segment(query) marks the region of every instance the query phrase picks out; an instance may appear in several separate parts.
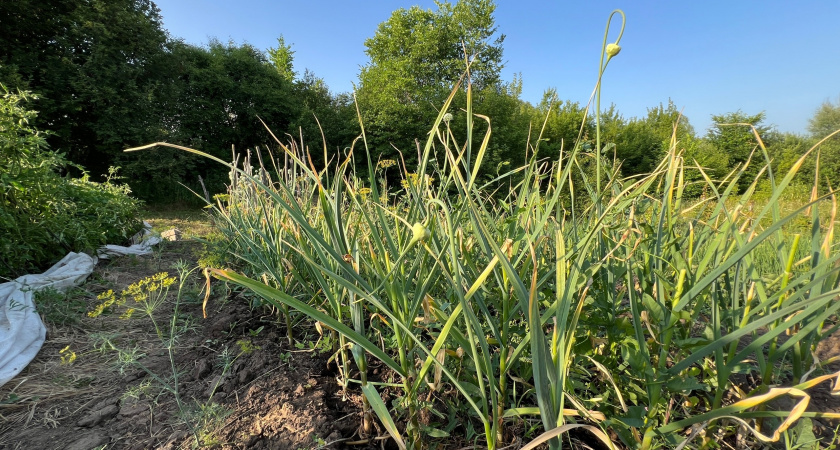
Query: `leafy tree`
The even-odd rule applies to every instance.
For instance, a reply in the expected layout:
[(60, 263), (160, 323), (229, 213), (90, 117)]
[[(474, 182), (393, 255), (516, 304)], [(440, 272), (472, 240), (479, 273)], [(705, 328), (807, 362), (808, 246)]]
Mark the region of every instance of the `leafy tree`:
[(615, 141), (616, 156), (621, 162), (624, 176), (650, 173), (659, 162), (664, 154), (663, 142), (650, 123), (642, 119), (632, 119), (621, 128)]
[[(808, 130), (814, 143), (824, 138), (830, 134), (840, 129), (840, 98), (837, 104), (827, 101), (820, 106), (809, 120)], [(820, 145), (820, 173), (821, 177), (830, 180), (832, 187), (837, 188), (840, 180), (840, 136), (835, 136)]]
[(333, 95), (324, 81), (309, 70), (305, 70), (303, 77), (295, 81), (293, 89), (293, 97), (299, 109), (298, 115), (292, 121), (288, 132), (297, 140), (303, 139), (303, 145), (308, 149), (314, 164), (319, 168), (329, 162), (333, 163), (337, 161), (336, 154), (342, 154), (343, 149), (350, 146), (353, 140), (360, 132), (353, 98), (347, 94)]
[[(522, 89), (521, 77), (515, 77), (511, 83), (499, 82), (474, 91), (473, 112), (490, 118), (491, 136), (486, 154), (482, 163), (482, 174), (490, 177), (494, 177), (526, 163), (529, 124), (531, 117), (520, 97)], [(464, 139), (466, 135), (466, 113), (462, 110), (452, 111), (453, 117), (450, 127), (457, 138)], [(483, 137), (487, 130), (487, 122), (477, 117), (474, 121), (474, 136)], [(465, 102), (465, 95), (461, 92), (457, 101)]]
[(669, 100), (667, 107), (661, 103), (658, 107), (648, 108), (646, 117), (641, 119), (635, 118), (630, 120), (619, 133), (616, 142), (616, 155), (622, 162), (622, 170), (625, 175), (631, 175), (651, 172), (662, 159), (670, 147), (676, 126), (676, 140), (677, 150), (690, 154), (697, 143), (693, 128), (686, 117), (682, 116), (673, 101)]
[(279, 45), (275, 48), (269, 48), (267, 52), (271, 63), (281, 75), (285, 79), (290, 82), (294, 81), (296, 74), (293, 68), (294, 55), (295, 51), (291, 50), (291, 45), (287, 45), (282, 35), (277, 40)]
[(588, 115), (584, 124), (585, 107), (576, 102), (558, 100), (556, 89), (545, 90), (541, 102), (531, 110), (532, 139), (536, 139), (542, 131), (542, 141), (539, 146), (540, 154), (548, 156), (557, 155), (562, 147), (566, 151), (571, 151), (580, 136), (585, 140), (594, 135), (594, 121)]
[(22, 0), (0, 3), (0, 80), (15, 88), (28, 89), (42, 95), (38, 124), (54, 132), (48, 139), (53, 148), (65, 152), (72, 161), (82, 164), (95, 173), (104, 173), (122, 148), (146, 142), (152, 138), (157, 127), (153, 98), (164, 72), (157, 65), (165, 52), (166, 33), (162, 30), (159, 11), (151, 0)]
[[(438, 113), (437, 109), (466, 68), (466, 58), (473, 58), (470, 74), (476, 92), (497, 84), (502, 66), (502, 49), (503, 35), (494, 38), (496, 28), (493, 16), (495, 5), (491, 0), (460, 0), (454, 5), (447, 2), (437, 2), (436, 12), (415, 7), (395, 11), (387, 21), (380, 24), (374, 36), (365, 42), (370, 63), (361, 70), (358, 89), (358, 99), (374, 153), (393, 157), (392, 144), (402, 149), (412, 149), (414, 140), (425, 137), (434, 118)], [(409, 157), (417, 152), (406, 150), (405, 155)]]
[[(616, 150), (615, 145), (622, 130), (627, 125), (627, 121), (619, 112), (615, 104), (611, 104), (610, 107), (601, 112), (600, 119), (602, 157), (608, 159), (614, 159)], [(594, 150), (596, 145), (594, 134), (592, 139), (585, 144), (585, 148)]]
[[(801, 156), (813, 145), (813, 141), (806, 136), (790, 133), (776, 133), (772, 140), (773, 144), (768, 150), (771, 154), (773, 159), (772, 169), (779, 175), (786, 173)], [(801, 176), (795, 180), (799, 181), (803, 181), (807, 179), (809, 182), (813, 180), (815, 165), (813, 160), (806, 162), (800, 170)]]
[(663, 145), (667, 147), (670, 143), (676, 124), (676, 136), (677, 142), (687, 142), (695, 139), (695, 131), (688, 118), (682, 115), (673, 101), (669, 99), (667, 107), (661, 103), (658, 107), (648, 108), (647, 112), (646, 121), (650, 126), (659, 138), (663, 141)]
[[(292, 85), (268, 61), (263, 52), (248, 44), (237, 45), (211, 41), (207, 47), (198, 47), (180, 42), (172, 42), (167, 70), (176, 75), (162, 91), (166, 94), (160, 101), (161, 139), (202, 150), (224, 159), (230, 159), (232, 148), (239, 152), (269, 144), (271, 140), (260, 119), (281, 135), (288, 127), (297, 110), (292, 98)], [(174, 150), (160, 149), (156, 151), (125, 154), (121, 159), (143, 198), (160, 198), (168, 191), (181, 188), (176, 183), (187, 181), (190, 186), (196, 187), (197, 174), (215, 185), (214, 190), (220, 190), (227, 173), (216, 164)]]
[(181, 200), (193, 198), (178, 183), (197, 188), (197, 174), (220, 189), (227, 176), (216, 166), (186, 154), (162, 149), (154, 153), (122, 154), (124, 148), (161, 140), (200, 148), (227, 160), (232, 146), (240, 151), (271, 143), (258, 115), (281, 137), (288, 132), (297, 137), (301, 129), (308, 142), (320, 145), (320, 131), (314, 117), (320, 117), (330, 149), (349, 142), (358, 131), (353, 105), (348, 96), (333, 97), (321, 80), (308, 72), (299, 80), (293, 66), (294, 51), (280, 36), (277, 47), (268, 50), (267, 55), (249, 45), (224, 44), (214, 41), (201, 48), (175, 40), (169, 40), (162, 28), (159, 11), (151, 0), (23, 0), (16, 2), (0, 2), (0, 81), (14, 87), (36, 91), (42, 98), (36, 125), (54, 131), (47, 139), (52, 148), (65, 153), (71, 161), (96, 174), (103, 174), (115, 163), (123, 164), (136, 192), (146, 199), (171, 200), (183, 193)]
[(822, 138), (840, 129), (840, 98), (836, 105), (829, 101), (824, 102), (815, 112), (813, 116), (809, 120), (808, 130), (814, 138)]
[(685, 191), (688, 196), (700, 196), (706, 188), (704, 178), (698, 170), (701, 169), (713, 180), (721, 180), (729, 173), (732, 167), (729, 155), (716, 147), (706, 139), (694, 139), (684, 149), (683, 155), (687, 166), (696, 169), (687, 171), (685, 176), (685, 180), (688, 186)]
[[(739, 123), (752, 125), (760, 136), (768, 136), (772, 128), (763, 124), (765, 117), (763, 112), (753, 115), (748, 115), (739, 110), (735, 112), (712, 116), (713, 124), (706, 136), (707, 141), (718, 151), (727, 155), (729, 164), (732, 168), (747, 162), (754, 150), (758, 150), (758, 144), (752, 129), (743, 125), (731, 125)], [(739, 182), (739, 187), (743, 190), (753, 183), (759, 171), (765, 164), (765, 160), (759, 149), (753, 157), (751, 164)], [(763, 138), (766, 146), (770, 142)]]
[(340, 152), (340, 147), (349, 145), (359, 132), (358, 122), (352, 98), (348, 95), (333, 95), (322, 78), (318, 77), (307, 68), (299, 79), (294, 68), (294, 52), (281, 35), (278, 39), (278, 48), (270, 48), (267, 52), (269, 60), (282, 77), (293, 84), (292, 96), (297, 110), (287, 131), (304, 150), (309, 150), (309, 157), (319, 168), (334, 158), (334, 154)]

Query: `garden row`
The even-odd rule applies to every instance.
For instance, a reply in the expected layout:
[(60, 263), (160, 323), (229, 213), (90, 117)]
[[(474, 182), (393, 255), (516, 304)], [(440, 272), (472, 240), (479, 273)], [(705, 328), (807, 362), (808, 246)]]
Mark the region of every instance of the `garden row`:
[[(627, 180), (606, 157), (574, 147), (546, 159), (539, 151), (539, 135), (532, 141), (529, 163), (486, 183), (478, 176), (492, 128), (489, 119), (472, 114), (467, 83), (466, 136), (458, 139), (445, 113), (461, 87), (456, 85), (432, 128), (415, 168), (390, 160), (372, 161), (362, 134), (340, 159), (317, 172), (297, 143), (278, 143), (282, 155), (251, 153), (232, 167), (229, 193), (217, 197), (212, 216), (224, 237), (221, 243), (237, 270), (212, 270), (213, 275), (252, 290), (277, 311), (293, 340), (293, 327), (312, 322), (330, 338), (343, 387), (362, 391), (366, 400), (361, 433), (374, 433), (374, 416), (401, 448), (419, 448), (454, 433), (492, 449), (537, 436), (528, 447), (544, 442), (557, 449), (565, 432), (581, 427), (606, 444), (643, 449), (705, 444), (722, 439), (735, 439), (738, 424), (747, 426), (752, 442), (779, 440), (796, 420), (832, 415), (806, 412), (809, 388), (833, 378), (813, 356), (815, 344), (838, 329), (840, 267), (835, 234), (836, 198), (817, 185), (811, 198), (788, 213), (779, 204), (813, 151), (803, 155), (787, 173), (775, 174), (765, 165), (744, 192), (737, 190), (750, 166), (741, 166), (720, 181), (707, 176), (702, 168), (682, 157), (677, 140), (652, 173)], [(793, 397), (797, 405), (786, 412), (767, 406), (781, 396)], [(758, 182), (769, 183), (769, 199), (757, 203), (753, 197)], [(472, 136), (473, 120), (487, 120), (484, 136)], [(387, 405), (378, 392), (397, 389), (399, 400)], [(706, 194), (700, 199), (683, 195), (691, 185)], [(388, 370), (372, 379), (369, 368), (374, 362)], [(364, 174), (353, 171), (358, 158), (370, 169)], [(402, 182), (398, 187), (387, 184), (396, 170)]]

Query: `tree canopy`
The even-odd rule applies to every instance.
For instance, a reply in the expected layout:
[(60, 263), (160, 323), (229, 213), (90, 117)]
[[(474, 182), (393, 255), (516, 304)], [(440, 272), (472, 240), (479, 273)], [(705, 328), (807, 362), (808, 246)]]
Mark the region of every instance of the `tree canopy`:
[(415, 7), (395, 11), (387, 21), (380, 24), (374, 36), (365, 41), (366, 50), (371, 62), (361, 69), (357, 94), (366, 127), (370, 132), (370, 139), (378, 153), (393, 154), (390, 145), (403, 149), (410, 149), (414, 140), (424, 138), (432, 121), (438, 113), (437, 109), (466, 69), (467, 60), (471, 60), (470, 75), (475, 90), (499, 87), (502, 62), (504, 35), (497, 35), (494, 16), (495, 4), (487, 0), (460, 0), (455, 4), (436, 2), (437, 11)]
[(296, 73), (293, 66), (294, 54), (295, 52), (291, 49), (291, 45), (287, 45), (282, 35), (277, 39), (278, 45), (276, 48), (269, 48), (267, 51), (268, 56), (271, 63), (284, 79), (292, 83), (296, 77)]
[[(840, 129), (840, 97), (836, 105), (828, 100), (818, 108), (810, 119), (808, 129), (811, 134), (811, 138), (816, 141), (820, 140)], [(840, 179), (840, 136), (835, 135), (823, 143), (820, 147), (821, 175), (831, 181), (831, 184), (836, 188)]]
[(12, 87), (34, 91), (40, 95), (38, 125), (53, 132), (48, 142), (55, 149), (65, 152), (70, 159), (98, 173), (104, 172), (113, 156), (123, 146), (140, 144), (154, 137), (155, 124), (154, 99), (163, 74), (158, 66), (164, 53), (167, 37), (161, 26), (160, 12), (151, 0), (22, 0), (0, 3), (0, 45), (0, 81)]
[[(203, 46), (192, 45), (169, 36), (162, 26), (160, 12), (151, 0), (24, 0), (0, 3), (0, 81), (12, 89), (32, 90), (41, 97), (33, 106), (40, 112), (32, 124), (51, 133), (47, 137), (50, 148), (99, 177), (113, 165), (122, 165), (134, 191), (144, 198), (185, 200), (178, 182), (194, 187), (199, 174), (219, 191), (227, 178), (223, 169), (185, 154), (163, 150), (141, 154), (122, 154), (122, 149), (161, 140), (202, 149), (227, 160), (232, 148), (243, 151), (272, 144), (260, 118), (282, 139), (301, 141), (316, 166), (324, 165), (346, 149), (360, 133), (353, 93), (333, 93), (318, 75), (305, 68), (295, 68), (295, 51), (280, 33), (275, 47), (264, 50), (245, 44), (212, 40)], [(502, 79), (504, 36), (495, 24), (495, 2), (488, 0), (437, 1), (433, 10), (416, 7), (395, 10), (364, 43), (369, 61), (360, 71), (355, 94), (373, 158), (398, 159), (398, 149), (410, 167), (417, 155), (414, 142), (425, 140), (446, 97), (468, 66), (475, 113), (490, 117), (492, 133), (483, 169), (491, 176), (506, 166), (516, 167), (524, 163), (540, 137), (539, 156), (554, 156), (562, 148), (591, 151), (594, 144), (594, 114), (584, 105), (560, 98), (556, 89), (547, 89), (540, 103), (532, 104), (520, 98), (525, 77), (520, 74), (507, 81)], [(691, 164), (696, 161), (711, 177), (720, 178), (745, 161), (758, 145), (750, 127), (724, 125), (732, 123), (751, 123), (762, 136), (775, 170), (786, 170), (806, 149), (840, 127), (840, 105), (827, 101), (814, 112), (806, 135), (778, 132), (765, 123), (765, 113), (749, 114), (739, 111), (714, 115), (712, 128), (699, 136), (672, 101), (650, 108), (644, 117), (624, 118), (614, 105), (602, 111), (602, 141), (620, 161), (623, 176), (648, 173), (669, 147), (676, 123), (676, 144)], [(840, 180), (840, 139), (834, 137), (820, 146), (822, 176)], [(448, 126), (457, 139), (465, 139), (464, 89), (456, 93)], [(764, 158), (760, 159), (741, 180), (741, 189), (751, 185)], [(487, 129), (485, 121), (474, 121), (478, 137)], [(807, 162), (802, 171), (813, 173), (817, 166)]]

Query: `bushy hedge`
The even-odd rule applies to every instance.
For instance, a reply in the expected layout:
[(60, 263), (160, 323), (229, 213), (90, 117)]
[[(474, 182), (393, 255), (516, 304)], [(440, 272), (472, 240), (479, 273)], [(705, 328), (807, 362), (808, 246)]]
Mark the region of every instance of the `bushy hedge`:
[(104, 183), (92, 182), (86, 174), (81, 178), (73, 178), (59, 174), (71, 164), (61, 155), (48, 150), (45, 140), (45, 133), (32, 128), (29, 123), (37, 114), (20, 106), (34, 96), (24, 93), (11, 93), (5, 86), (0, 85), (0, 202), (0, 277), (9, 278), (44, 269), (71, 251), (91, 251), (106, 243), (121, 243), (141, 228), (142, 223), (139, 219), (140, 202), (130, 197), (128, 188), (111, 182), (112, 176)]

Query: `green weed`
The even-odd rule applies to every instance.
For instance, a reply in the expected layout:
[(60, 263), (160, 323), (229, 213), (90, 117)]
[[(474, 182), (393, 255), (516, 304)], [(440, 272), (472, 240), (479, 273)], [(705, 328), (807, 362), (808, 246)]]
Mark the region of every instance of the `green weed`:
[[(198, 409), (192, 409), (181, 395), (181, 372), (175, 364), (175, 352), (178, 341), (184, 334), (195, 330), (196, 326), (193, 317), (181, 313), (180, 307), (195, 296), (190, 294), (193, 286), (191, 276), (198, 268), (189, 268), (183, 261), (174, 265), (178, 275), (174, 277), (164, 272), (137, 281), (118, 294), (110, 290), (98, 295), (99, 302), (88, 315), (93, 318), (106, 314), (119, 314), (120, 319), (129, 320), (136, 315), (141, 315), (150, 320), (153, 329), (163, 348), (167, 353), (170, 365), (168, 373), (157, 373), (142, 363), (144, 355), (138, 347), (127, 348), (118, 342), (118, 335), (101, 335), (96, 337), (94, 346), (101, 352), (116, 352), (121, 373), (130, 368), (143, 370), (150, 378), (126, 392), (127, 396), (138, 398), (142, 396), (155, 398), (164, 394), (172, 395), (177, 405), (179, 414), (192, 433), (197, 445), (205, 445), (210, 442), (214, 425), (226, 416), (224, 409), (210, 402), (199, 404)], [(225, 368), (221, 378), (225, 376), (237, 357), (243, 353), (253, 351), (253, 346), (243, 341), (239, 354), (225, 361)], [(173, 285), (177, 285), (177, 292), (172, 299), (168, 292)], [(165, 309), (167, 323), (160, 323), (160, 312)], [(219, 356), (225, 359), (228, 355), (226, 350)]]
[(38, 311), (47, 323), (61, 326), (68, 325), (78, 324), (82, 316), (84, 316), (88, 306), (88, 298), (91, 294), (85, 290), (80, 288), (74, 288), (64, 292), (49, 288), (34, 292), (34, 300)]
[(59, 171), (74, 166), (62, 156), (48, 149), (44, 134), (30, 125), (37, 114), (24, 108), (24, 102), (36, 97), (26, 93), (13, 93), (0, 84), (0, 181), (0, 273), (0, 277), (13, 278), (24, 274), (41, 272), (71, 251), (94, 251), (104, 244), (121, 244), (142, 227), (139, 218), (140, 202), (130, 197), (128, 187), (117, 184), (117, 168), (112, 168), (105, 183), (94, 183), (86, 174), (76, 179), (59, 175)]

